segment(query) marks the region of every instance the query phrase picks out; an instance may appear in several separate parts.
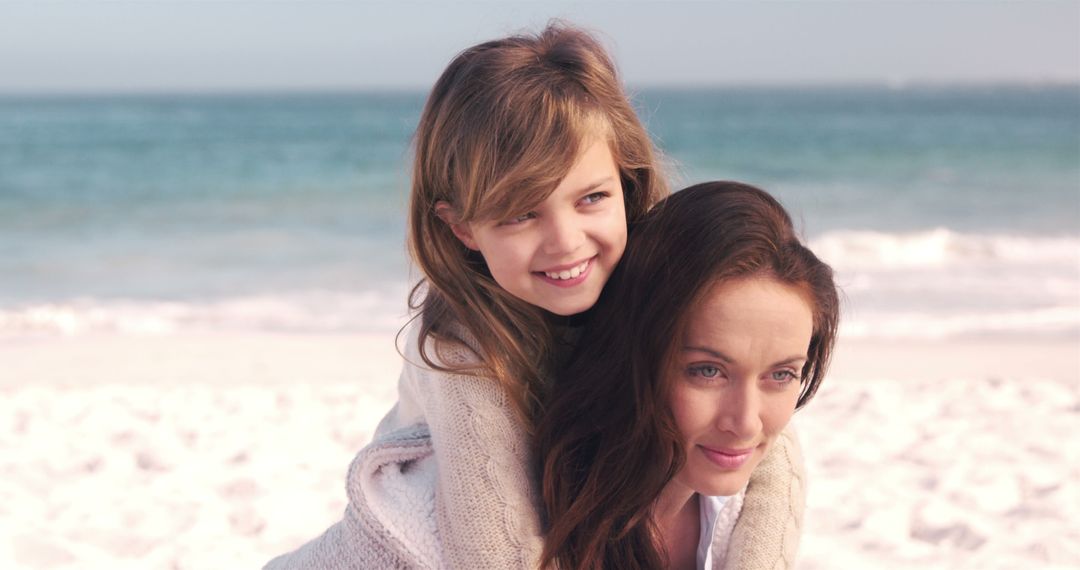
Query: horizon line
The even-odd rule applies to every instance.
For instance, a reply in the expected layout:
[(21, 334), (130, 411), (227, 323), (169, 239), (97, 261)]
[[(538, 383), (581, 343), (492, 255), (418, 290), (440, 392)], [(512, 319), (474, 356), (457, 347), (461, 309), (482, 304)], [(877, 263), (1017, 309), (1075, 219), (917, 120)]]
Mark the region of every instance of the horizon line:
[[(0, 98), (46, 97), (175, 96), (257, 96), (304, 95), (397, 94), (425, 94), (432, 86), (414, 85), (357, 86), (353, 85), (292, 86), (280, 85), (276, 86), (168, 87), (96, 88), (67, 89), (37, 88), (15, 89), (0, 87)], [(689, 83), (628, 83), (625, 88), (631, 92), (638, 91), (683, 90), (790, 89), (864, 88), (900, 91), (911, 89), (946, 88), (1080, 88), (1080, 78), (1051, 79), (969, 79), (947, 80), (926, 79), (898, 80), (745, 81)]]

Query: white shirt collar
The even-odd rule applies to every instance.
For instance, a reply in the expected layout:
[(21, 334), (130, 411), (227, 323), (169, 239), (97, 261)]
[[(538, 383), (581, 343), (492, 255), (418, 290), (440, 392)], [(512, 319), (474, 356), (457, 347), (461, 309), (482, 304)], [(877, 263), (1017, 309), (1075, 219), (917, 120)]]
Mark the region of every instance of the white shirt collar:
[(719, 513), (725, 503), (730, 498), (725, 496), (711, 496), (699, 495), (700, 519), (700, 533), (697, 552), (697, 570), (708, 570), (712, 568), (712, 555), (711, 548)]

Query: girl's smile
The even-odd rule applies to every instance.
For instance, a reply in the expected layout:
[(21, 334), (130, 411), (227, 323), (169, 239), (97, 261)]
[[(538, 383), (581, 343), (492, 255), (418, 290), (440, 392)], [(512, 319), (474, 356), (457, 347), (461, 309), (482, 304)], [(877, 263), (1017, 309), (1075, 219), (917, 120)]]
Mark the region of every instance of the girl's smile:
[(560, 287), (572, 287), (584, 282), (587, 278), (596, 256), (593, 256), (579, 263), (571, 264), (558, 267), (554, 267), (540, 271), (534, 272), (536, 276), (552, 285)]

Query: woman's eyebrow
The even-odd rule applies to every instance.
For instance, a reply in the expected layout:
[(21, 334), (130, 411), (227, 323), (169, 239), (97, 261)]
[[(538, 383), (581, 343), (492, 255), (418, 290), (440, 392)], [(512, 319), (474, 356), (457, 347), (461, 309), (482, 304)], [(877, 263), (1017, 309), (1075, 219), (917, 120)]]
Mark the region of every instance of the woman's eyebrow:
[(699, 346), (684, 346), (681, 351), (688, 352), (699, 352), (708, 354), (727, 363), (733, 363), (734, 360), (721, 352), (710, 348)]
[(772, 367), (774, 367), (787, 364), (791, 364), (797, 362), (804, 362), (807, 360), (807, 356), (803, 354), (798, 355), (794, 355), (787, 358), (779, 361), (773, 364)]
[[(681, 351), (688, 352), (699, 352), (704, 353), (730, 364), (735, 362), (734, 360), (718, 350), (700, 346), (684, 346)], [(797, 362), (804, 362), (808, 357), (804, 354), (796, 354), (780, 360), (772, 364), (770, 367), (774, 367)]]

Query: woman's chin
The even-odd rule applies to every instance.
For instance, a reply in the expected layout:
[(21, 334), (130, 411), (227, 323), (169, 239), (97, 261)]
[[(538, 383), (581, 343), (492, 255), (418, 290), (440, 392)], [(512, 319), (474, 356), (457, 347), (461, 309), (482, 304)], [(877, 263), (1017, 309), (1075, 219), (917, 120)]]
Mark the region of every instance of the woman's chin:
[(710, 483), (697, 490), (700, 494), (710, 496), (731, 496), (737, 494), (747, 485), (749, 478), (749, 473), (745, 476), (739, 476), (735, 474), (730, 475), (720, 480)]

